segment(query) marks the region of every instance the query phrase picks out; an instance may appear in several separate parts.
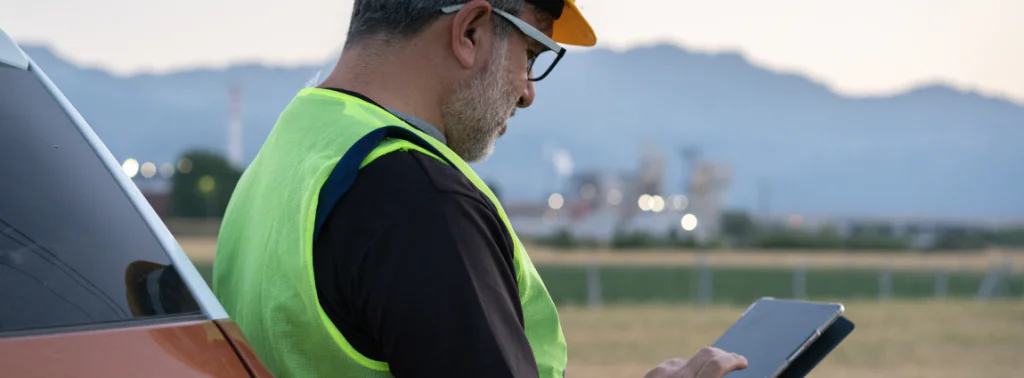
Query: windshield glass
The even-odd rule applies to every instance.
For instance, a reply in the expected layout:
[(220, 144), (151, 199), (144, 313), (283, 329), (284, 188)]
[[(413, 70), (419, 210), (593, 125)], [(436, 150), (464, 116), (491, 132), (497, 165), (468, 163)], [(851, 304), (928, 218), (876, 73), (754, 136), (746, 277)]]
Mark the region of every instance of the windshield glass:
[(59, 104), (30, 71), (0, 66), (0, 147), (0, 333), (66, 326), (113, 322), (155, 316), (199, 313), (198, 305), (182, 282), (155, 236), (131, 202)]

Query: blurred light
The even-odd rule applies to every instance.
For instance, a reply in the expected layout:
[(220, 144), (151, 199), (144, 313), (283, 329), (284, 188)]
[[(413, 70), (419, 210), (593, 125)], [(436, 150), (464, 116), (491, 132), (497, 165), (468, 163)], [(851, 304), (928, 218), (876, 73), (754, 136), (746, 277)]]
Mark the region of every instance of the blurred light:
[(596, 194), (596, 189), (594, 185), (589, 183), (584, 185), (583, 185), (581, 189), (581, 197), (584, 199), (589, 200), (593, 198)]
[(556, 211), (552, 210), (548, 210), (544, 212), (543, 218), (544, 222), (549, 224), (554, 223), (558, 220), (558, 215)]
[(641, 210), (645, 212), (652, 210), (652, 204), (653, 200), (651, 196), (647, 194), (641, 195), (638, 201), (638, 205)]
[(651, 210), (655, 212), (660, 212), (664, 210), (665, 208), (665, 201), (661, 196), (657, 195), (656, 195), (652, 197), (651, 206)]
[(686, 231), (693, 231), (697, 227), (698, 221), (696, 216), (692, 214), (687, 214), (681, 219), (681, 224), (682, 228)]
[(672, 200), (674, 209), (677, 210), (685, 210), (688, 206), (688, 198), (684, 195), (675, 195)]
[(155, 164), (150, 162), (145, 162), (141, 167), (140, 172), (144, 178), (152, 178), (157, 173), (157, 168)]
[(552, 158), (556, 171), (559, 176), (566, 177), (571, 176), (574, 166), (572, 158), (569, 152), (563, 149), (557, 149), (551, 152), (553, 154)]
[(198, 188), (200, 192), (204, 194), (208, 194), (212, 192), (216, 187), (214, 178), (209, 175), (203, 175), (198, 182)]
[(139, 168), (139, 163), (134, 159), (129, 158), (123, 163), (122, 168), (124, 172), (128, 177), (133, 178), (138, 174)]
[(562, 208), (564, 204), (564, 199), (562, 195), (558, 193), (553, 193), (555, 194), (550, 195), (548, 199), (548, 203), (549, 207), (553, 210), (558, 210)]
[(174, 174), (175, 170), (173, 165), (169, 163), (165, 163), (160, 166), (159, 171), (160, 175), (165, 178), (171, 178)]
[(790, 226), (798, 228), (803, 226), (803, 221), (804, 221), (802, 216), (797, 214), (794, 214), (789, 217), (789, 222)]
[(186, 174), (191, 172), (193, 168), (193, 164), (191, 160), (187, 158), (182, 158), (178, 163), (178, 170), (182, 173)]
[(621, 204), (622, 199), (622, 195), (620, 191), (616, 189), (612, 189), (607, 195), (607, 200), (610, 205), (616, 206)]

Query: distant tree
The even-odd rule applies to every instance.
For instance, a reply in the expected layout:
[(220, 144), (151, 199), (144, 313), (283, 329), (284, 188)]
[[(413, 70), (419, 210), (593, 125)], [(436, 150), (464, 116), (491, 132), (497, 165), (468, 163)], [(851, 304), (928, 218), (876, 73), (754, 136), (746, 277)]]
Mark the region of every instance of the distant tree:
[(754, 221), (746, 212), (740, 211), (730, 211), (723, 213), (720, 223), (722, 234), (729, 239), (735, 244), (742, 245), (748, 245), (757, 234), (757, 227)]
[(911, 243), (907, 240), (900, 238), (881, 235), (865, 235), (863, 236), (852, 236), (845, 242), (845, 248), (853, 250), (901, 250), (910, 248)]
[(1004, 229), (992, 233), (990, 238), (994, 244), (1002, 246), (1013, 247), (1024, 247), (1024, 229)]
[(851, 230), (851, 238), (889, 238), (894, 237), (895, 233), (894, 227), (889, 224), (877, 222), (873, 222), (869, 223), (854, 224)]
[(634, 231), (617, 230), (613, 236), (610, 245), (612, 248), (619, 249), (639, 249), (659, 247), (664, 245), (664, 241), (659, 240), (648, 233), (640, 230)]
[(935, 240), (931, 249), (940, 250), (955, 250), (982, 249), (986, 247), (987, 243), (986, 236), (983, 232), (957, 227), (949, 227), (939, 230)]
[(820, 248), (816, 238), (804, 232), (781, 228), (764, 231), (758, 235), (755, 245), (760, 248), (773, 249), (799, 249)]
[(230, 198), (243, 172), (233, 166), (220, 154), (207, 151), (190, 151), (182, 156), (178, 164), (178, 171), (172, 178), (171, 204), (172, 208), (171, 215), (175, 217), (190, 218), (218, 218), (223, 216)]
[(829, 249), (842, 248), (844, 241), (835, 225), (830, 224), (826, 224), (819, 229), (817, 233), (817, 243), (820, 248), (825, 248)]
[(761, 232), (755, 245), (762, 248), (809, 249), (825, 250), (830, 249), (869, 250), (903, 250), (912, 247), (909, 239), (892, 235), (892, 227), (883, 227), (863, 226), (854, 229), (849, 237), (843, 238), (835, 227), (830, 225), (826, 225), (815, 231), (807, 231), (795, 229), (773, 229)]
[(665, 243), (667, 247), (682, 249), (691, 249), (699, 247), (696, 239), (691, 232), (682, 231), (681, 227), (673, 226), (668, 229), (667, 236)]
[(574, 236), (569, 230), (562, 228), (557, 231), (553, 234), (549, 236), (538, 239), (539, 244), (558, 249), (565, 249), (579, 247), (579, 243)]

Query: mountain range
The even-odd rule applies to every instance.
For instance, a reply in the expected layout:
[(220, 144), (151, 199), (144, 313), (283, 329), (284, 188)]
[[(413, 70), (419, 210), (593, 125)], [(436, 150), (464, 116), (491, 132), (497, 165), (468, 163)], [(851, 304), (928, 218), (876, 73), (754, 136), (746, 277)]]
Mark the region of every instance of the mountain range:
[[(549, 77), (538, 84), (538, 102), (515, 116), (491, 159), (473, 166), (481, 176), (497, 184), (510, 201), (542, 201), (562, 184), (552, 161), (552, 151), (568, 152), (575, 172), (595, 170), (627, 172), (636, 170), (646, 145), (654, 146), (666, 159), (665, 192), (680, 192), (687, 172), (681, 149), (695, 147), (703, 159), (728, 164), (733, 172), (725, 206), (753, 210), (767, 201), (773, 212), (791, 213), (1024, 219), (1024, 105), (939, 84), (919, 87), (896, 95), (881, 97), (849, 97), (836, 94), (825, 85), (798, 74), (776, 72), (756, 65), (736, 53), (704, 53), (664, 44), (618, 52), (601, 49), (570, 53)], [(25, 50), (75, 105), (118, 159), (134, 158), (140, 161), (173, 162), (187, 149), (199, 148), (226, 152), (229, 85), (236, 84), (242, 88), (245, 160), (252, 160), (282, 110), (298, 90), (315, 82), (319, 72), (326, 73), (333, 62), (288, 68), (248, 64), (219, 69), (192, 69), (163, 74), (114, 75), (101, 69), (76, 66), (44, 46), (26, 46)]]

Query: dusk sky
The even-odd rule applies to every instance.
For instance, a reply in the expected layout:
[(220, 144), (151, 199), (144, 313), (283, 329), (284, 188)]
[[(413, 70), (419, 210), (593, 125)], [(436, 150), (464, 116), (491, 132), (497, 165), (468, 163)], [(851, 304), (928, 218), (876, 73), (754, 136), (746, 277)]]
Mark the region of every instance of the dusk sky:
[[(596, 29), (602, 47), (620, 49), (657, 42), (671, 42), (698, 51), (739, 51), (757, 64), (781, 71), (802, 73), (847, 95), (891, 94), (925, 82), (940, 82), (1024, 102), (1024, 0), (860, 0), (856, 1), (812, 0), (725, 0), (721, 1), (659, 0), (579, 0), (579, 4)], [(181, 0), (173, 1), (99, 0), (0, 0), (0, 27), (20, 43), (46, 44), (74, 63), (105, 68), (116, 73), (163, 72), (192, 67), (221, 67), (230, 63), (255, 62), (278, 65), (323, 63), (336, 54), (343, 42), (352, 1), (324, 0)]]

